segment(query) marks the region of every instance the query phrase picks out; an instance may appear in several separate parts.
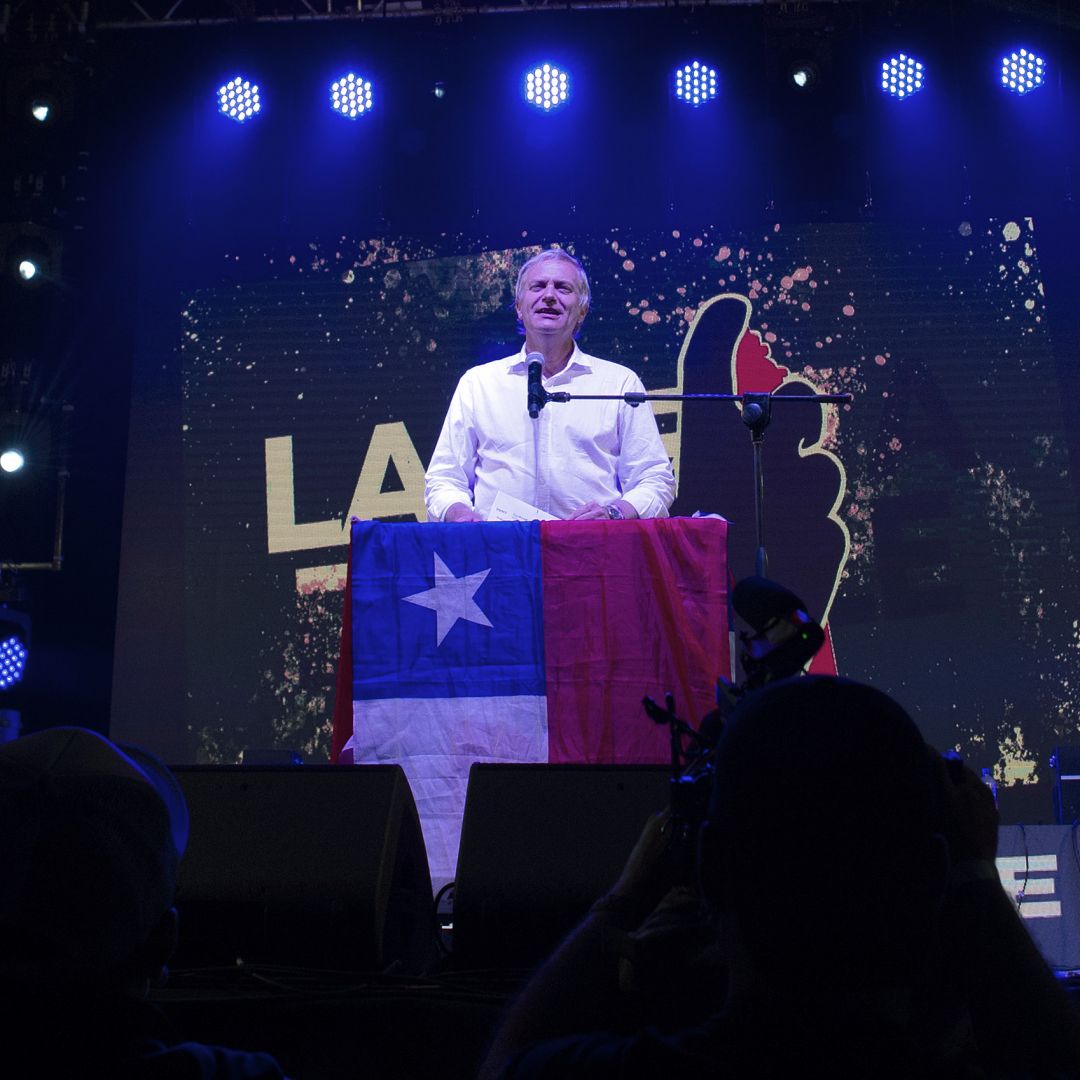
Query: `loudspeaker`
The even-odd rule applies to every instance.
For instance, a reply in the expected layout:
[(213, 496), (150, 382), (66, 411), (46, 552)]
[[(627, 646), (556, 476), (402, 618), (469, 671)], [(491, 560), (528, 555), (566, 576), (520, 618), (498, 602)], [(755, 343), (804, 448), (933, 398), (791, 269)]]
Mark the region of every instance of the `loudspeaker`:
[(1054, 772), (1054, 807), (1057, 824), (1070, 825), (1080, 820), (1080, 746), (1067, 745), (1055, 747), (1051, 757), (1051, 765)]
[(650, 815), (669, 805), (670, 769), (661, 766), (476, 764), (470, 770), (454, 892), (453, 951), (455, 966), (509, 968), (528, 966), (542, 959), (614, 883)]
[(191, 836), (180, 869), (177, 904), (180, 917), (180, 943), (174, 967), (235, 965), (238, 961), (348, 970), (422, 970), (433, 957), (435, 924), (426, 852), (411, 791), (400, 766), (304, 766), (178, 766), (174, 770), (188, 803)]

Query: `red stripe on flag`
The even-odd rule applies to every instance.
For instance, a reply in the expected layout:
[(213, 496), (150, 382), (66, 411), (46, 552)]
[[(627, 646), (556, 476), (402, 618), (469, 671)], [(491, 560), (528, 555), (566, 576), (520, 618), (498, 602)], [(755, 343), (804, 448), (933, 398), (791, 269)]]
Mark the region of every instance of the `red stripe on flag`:
[(674, 692), (678, 715), (694, 725), (715, 705), (715, 677), (730, 674), (726, 553), (727, 522), (717, 519), (675, 518), (629, 523), (541, 522), (549, 755), (550, 762), (641, 763), (670, 761), (669, 732), (647, 718), (640, 702), (646, 694), (662, 704), (665, 692)]

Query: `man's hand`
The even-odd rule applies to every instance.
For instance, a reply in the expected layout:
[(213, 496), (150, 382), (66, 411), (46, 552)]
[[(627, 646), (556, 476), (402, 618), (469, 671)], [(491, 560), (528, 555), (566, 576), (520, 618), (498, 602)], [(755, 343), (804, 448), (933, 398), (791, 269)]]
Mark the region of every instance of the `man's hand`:
[[(607, 520), (609, 517), (606, 506), (594, 501), (590, 501), (572, 513), (566, 520), (585, 520), (602, 519)], [(615, 500), (612, 505), (617, 506), (621, 511), (624, 519), (636, 519), (638, 514), (635, 508), (624, 500)]]
[(483, 515), (477, 512), (474, 508), (463, 503), (455, 503), (446, 512), (443, 520), (448, 523), (461, 522), (483, 522), (485, 519)]

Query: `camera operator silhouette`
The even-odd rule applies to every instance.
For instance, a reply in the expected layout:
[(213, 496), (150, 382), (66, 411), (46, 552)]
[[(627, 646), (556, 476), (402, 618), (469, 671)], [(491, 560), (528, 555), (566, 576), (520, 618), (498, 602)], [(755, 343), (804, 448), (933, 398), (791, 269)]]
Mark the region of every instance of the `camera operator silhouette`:
[[(711, 753), (711, 797), (702, 818), (682, 821), (672, 808), (649, 821), (617, 881), (527, 985), (498, 1028), (481, 1072), (481, 1078), (767, 1077), (803, 1074), (872, 1077), (1070, 1077), (1080, 1075), (1080, 1017), (1039, 954), (1000, 882), (995, 865), (998, 821), (993, 798), (974, 772), (928, 748), (907, 712), (880, 690), (829, 675), (783, 679), (745, 695), (727, 721)], [(665, 970), (660, 993), (629, 995), (625, 966), (639, 967), (653, 935), (673, 942), (664, 915), (688, 904), (698, 907), (698, 946)], [(681, 872), (688, 854), (697, 867), (696, 888), (686, 889)]]

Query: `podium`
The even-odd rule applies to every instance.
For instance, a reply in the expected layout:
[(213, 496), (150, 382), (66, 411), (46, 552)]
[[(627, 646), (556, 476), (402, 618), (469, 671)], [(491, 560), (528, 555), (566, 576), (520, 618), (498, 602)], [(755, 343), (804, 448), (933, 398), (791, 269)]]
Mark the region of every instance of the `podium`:
[(668, 732), (647, 719), (640, 700), (674, 693), (680, 715), (694, 725), (714, 706), (716, 677), (731, 674), (726, 551), (727, 523), (719, 519), (679, 518), (621, 521), (432, 524), (353, 522), (333, 754), (338, 762), (400, 764), (408, 777), (422, 822), (434, 887), (453, 879), (469, 769), (473, 763), (660, 764), (670, 761)]

